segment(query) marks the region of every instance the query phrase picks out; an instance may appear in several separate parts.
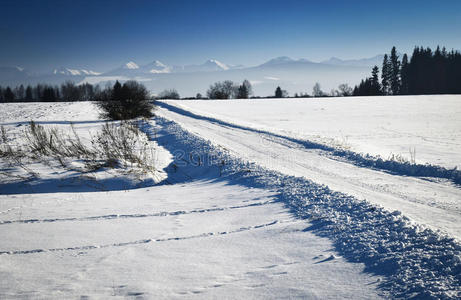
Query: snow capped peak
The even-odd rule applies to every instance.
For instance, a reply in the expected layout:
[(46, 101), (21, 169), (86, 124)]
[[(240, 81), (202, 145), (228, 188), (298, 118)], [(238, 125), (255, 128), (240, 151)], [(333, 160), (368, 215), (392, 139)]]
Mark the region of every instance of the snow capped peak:
[(126, 69), (131, 69), (131, 70), (135, 69), (139, 69), (139, 67), (135, 62), (131, 61), (130, 61), (124, 65), (123, 68)]
[(156, 60), (151, 64), (158, 67), (165, 67), (163, 68), (168, 67), (160, 61), (158, 60)]
[(97, 72), (89, 70), (81, 69), (80, 72), (86, 75), (99, 75), (102, 73), (98, 72)]
[(16, 69), (21, 72), (24, 71), (24, 68), (19, 66), (16, 66)]
[(228, 70), (230, 68), (227, 65), (217, 60), (212, 59), (208, 59), (204, 64), (205, 65), (211, 66), (215, 66), (219, 68), (220, 69), (224, 70)]
[(169, 73), (171, 72), (171, 68), (160, 61), (158, 60), (154, 60), (153, 62), (146, 65), (141, 68), (146, 72), (154, 74), (163, 73)]
[(368, 58), (356, 59), (342, 59), (335, 57), (331, 57), (330, 59), (320, 62), (322, 63), (335, 65), (350, 66), (354, 66), (371, 67), (375, 65), (380, 65), (382, 62), (384, 55), (376, 55), (376, 56)]
[(272, 61), (287, 62), (293, 61), (293, 59), (287, 56), (279, 56), (281, 57), (277, 57), (272, 60)]
[(263, 64), (264, 65), (273, 65), (287, 63), (296, 61), (291, 58), (286, 56), (281, 56), (272, 59)]
[(337, 62), (343, 61), (342, 60), (336, 57), (331, 57), (329, 60), (329, 61), (334, 62), (336, 61)]
[(52, 74), (59, 75), (77, 76), (90, 75), (94, 75), (96, 76), (101, 74), (101, 73), (89, 70), (83, 69), (73, 69), (61, 67), (59, 68), (54, 70)]

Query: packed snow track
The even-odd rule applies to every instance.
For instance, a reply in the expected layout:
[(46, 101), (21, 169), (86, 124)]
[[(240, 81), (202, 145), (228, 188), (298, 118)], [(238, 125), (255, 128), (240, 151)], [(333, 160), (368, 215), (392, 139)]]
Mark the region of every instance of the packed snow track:
[(157, 114), (179, 124), (191, 132), (224, 148), (237, 156), (271, 170), (275, 170), (288, 175), (304, 177), (319, 184), (323, 184), (332, 189), (381, 206), (390, 211), (399, 211), (416, 223), (427, 226), (435, 230), (439, 230), (461, 240), (461, 187), (449, 182), (435, 179), (400, 176), (386, 172), (357, 166), (341, 158), (330, 155), (327, 151), (307, 148), (289, 136), (283, 136), (266, 131), (257, 130), (249, 127), (196, 114), (186, 110), (189, 102), (167, 101), (160, 104)]

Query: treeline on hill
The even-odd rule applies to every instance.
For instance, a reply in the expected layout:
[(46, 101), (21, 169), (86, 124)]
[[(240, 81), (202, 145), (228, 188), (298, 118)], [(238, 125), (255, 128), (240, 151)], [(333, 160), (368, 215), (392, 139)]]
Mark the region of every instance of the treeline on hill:
[(0, 102), (18, 102), (39, 101), (46, 102), (69, 101), (98, 101), (97, 105), (101, 108), (101, 117), (108, 119), (119, 120), (125, 120), (140, 117), (152, 117), (153, 102), (149, 92), (144, 85), (132, 80), (129, 80), (122, 84), (116, 81), (114, 85), (107, 84), (105, 88), (101, 89), (98, 85), (94, 86), (88, 83), (77, 85), (71, 82), (66, 82), (59, 87), (41, 84), (34, 86), (28, 86), (24, 89), (23, 85), (12, 90), (9, 86), (4, 89), (0, 87)]
[(244, 80), (241, 85), (239, 85), (229, 80), (221, 82), (217, 82), (211, 85), (207, 91), (207, 97), (210, 99), (233, 99), (231, 98), (244, 99), (249, 98), (253, 93), (251, 84), (248, 80)]
[(99, 85), (94, 86), (88, 83), (76, 85), (72, 82), (68, 81), (59, 86), (55, 86), (44, 84), (38, 84), (34, 86), (27, 86), (21, 85), (12, 89), (9, 86), (4, 88), (0, 86), (0, 102), (46, 102), (69, 101), (95, 101), (97, 97), (101, 92), (102, 90)]
[(379, 67), (373, 66), (371, 77), (364, 79), (359, 85), (354, 88), (353, 95), (358, 96), (387, 95), (409, 95), (432, 94), (461, 94), (461, 53), (453, 50), (448, 53), (444, 46), (441, 51), (439, 45), (434, 52), (429, 48), (415, 47), (410, 60), (405, 53), (400, 60), (395, 47), (393, 47), (389, 56), (386, 54), (384, 57), (381, 72), (381, 81), (379, 78)]
[[(251, 84), (248, 80), (244, 80), (240, 85), (229, 80), (226, 80), (221, 82), (217, 82), (211, 85), (207, 92), (207, 97), (203, 98), (201, 94), (197, 94), (196, 98), (182, 98), (185, 99), (231, 99), (264, 98), (290, 98), (288, 91), (284, 90), (278, 85), (273, 95), (262, 97), (258, 96), (254, 96)], [(311, 96), (307, 93), (296, 93), (291, 98), (325, 97), (336, 97), (351, 96), (354, 90), (346, 84), (340, 84), (337, 89), (332, 89), (329, 94), (323, 91), (319, 83), (314, 84)], [(168, 99), (174, 99), (173, 97)]]
[[(55, 86), (44, 84), (38, 84), (34, 86), (27, 86), (21, 85), (12, 89), (9, 86), (5, 88), (0, 86), (0, 102), (57, 102), (61, 101), (65, 102), (78, 101), (96, 101), (107, 100), (107, 97), (112, 97), (108, 91), (115, 88), (109, 84), (103, 89), (98, 85), (92, 85), (88, 83), (77, 85), (72, 82), (68, 81), (59, 86)], [(241, 99), (250, 98), (253, 94), (251, 83), (246, 79), (240, 85), (228, 80), (221, 82), (217, 82), (211, 85), (207, 93), (207, 97), (202, 96), (202, 94), (197, 93), (196, 97), (182, 98), (185, 99), (226, 99), (239, 98)], [(166, 89), (153, 98), (158, 99), (181, 99), (179, 93), (174, 89)], [(128, 81), (128, 86), (134, 86), (133, 81)], [(149, 93), (146, 93), (146, 97), (150, 99)], [(120, 85), (117, 80), (116, 86)]]
[[(322, 91), (319, 83), (314, 84), (311, 96), (307, 93), (295, 93), (293, 97), (336, 97), (353, 96), (396, 95), (443, 94), (461, 94), (461, 52), (452, 50), (448, 53), (445, 48), (438, 47), (434, 52), (429, 48), (415, 47), (411, 59), (405, 53), (400, 60), (396, 47), (392, 47), (390, 55), (385, 54), (381, 70), (376, 65), (372, 69), (371, 76), (363, 80), (353, 89), (346, 84), (339, 85), (337, 89), (332, 89), (329, 93)], [(97, 85), (87, 83), (76, 85), (72, 82), (68, 81), (58, 86), (39, 84), (25, 87), (21, 85), (14, 88), (0, 86), (0, 102), (19, 102), (40, 101), (45, 102), (68, 101), (98, 101), (103, 97), (107, 97), (107, 88), (113, 88), (109, 85), (104, 89)], [(233, 99), (262, 98), (253, 94), (253, 90), (250, 82), (246, 79), (240, 84), (228, 80), (211, 84), (204, 97), (199, 93), (194, 97), (181, 98), (178, 92), (174, 89), (167, 89), (157, 95), (155, 99)], [(290, 94), (278, 86), (273, 95), (266, 98), (287, 98)]]

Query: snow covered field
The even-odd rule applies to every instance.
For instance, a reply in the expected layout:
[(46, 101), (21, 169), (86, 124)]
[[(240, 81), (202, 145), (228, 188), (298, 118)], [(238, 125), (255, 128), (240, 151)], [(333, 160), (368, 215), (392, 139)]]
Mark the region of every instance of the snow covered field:
[(377, 298), (377, 277), (363, 273), (363, 265), (347, 263), (343, 257), (335, 257), (330, 240), (303, 231), (308, 225), (305, 221), (295, 219), (281, 203), (275, 202), (272, 192), (256, 189), (249, 189), (229, 183), (203, 181), (172, 186), (162, 186), (125, 191), (82, 193), (63, 193), (5, 196), (1, 196), (2, 211), (11, 210), (1, 215), (1, 220), (15, 220), (15, 223), (0, 224), (1, 250), (13, 251), (7, 255), (0, 255), (0, 298), (76, 298), (84, 296), (100, 298), (139, 296), (143, 298), (261, 298), (307, 297), (320, 299), (342, 297), (360, 299)]
[[(12, 170), (1, 160), (0, 205), (0, 298), (144, 298), (244, 298), (375, 299), (380, 297), (411, 298), (460, 298), (461, 266), (461, 204), (461, 189), (447, 180), (401, 176), (359, 166), (333, 156), (321, 149), (309, 149), (289, 138), (314, 138), (322, 142), (338, 141), (333, 126), (311, 134), (298, 114), (283, 109), (298, 106), (298, 113), (306, 101), (336, 101), (338, 100), (283, 100), (234, 101), (235, 108), (227, 101), (167, 101), (156, 110), (157, 117), (142, 124), (141, 130), (154, 140), (150, 142), (156, 153), (156, 173), (150, 180), (108, 170), (85, 174), (60, 168), (57, 163), (27, 165), (39, 174), (27, 181), (4, 174), (21, 174), (19, 170)], [(1, 104), (0, 122), (20, 143), (20, 135), (29, 120), (68, 131), (72, 120), (77, 131), (87, 142), (104, 123), (97, 118), (98, 112), (91, 103), (29, 103), (25, 104)], [(457, 165), (460, 159), (445, 144), (437, 148), (426, 135), (423, 140), (436, 148), (424, 152), (429, 162), (432, 151), (440, 151), (440, 164)], [(441, 121), (451, 119), (452, 143), (459, 141), (459, 131), (454, 132), (458, 121), (452, 114), (457, 100), (445, 95), (451, 109), (433, 111)], [(362, 124), (363, 135), (374, 136), (376, 130)], [(404, 142), (406, 138), (401, 132), (388, 140)], [(358, 124), (350, 135), (360, 142)], [(252, 126), (270, 131), (265, 133), (240, 126)], [(313, 119), (322, 120), (322, 116), (308, 114)], [(364, 99), (345, 99), (364, 104)], [(396, 114), (402, 125), (406, 117)], [(291, 114), (293, 121), (280, 121)], [(280, 114), (279, 122), (274, 120), (277, 110)]]
[[(302, 100), (307, 106), (310, 101), (330, 101), (310, 99), (296, 100), (285, 100), (271, 100), (264, 106), (265, 100), (248, 101), (246, 105), (244, 100), (235, 102), (242, 112), (242, 117), (235, 116), (232, 124), (221, 120), (219, 114), (211, 120), (199, 113), (195, 105), (202, 107), (206, 105), (207, 101), (166, 101), (168, 107), (159, 109), (157, 114), (175, 121), (194, 133), (230, 151), (235, 155), (269, 169), (290, 175), (304, 177), (317, 183), (326, 185), (334, 190), (339, 191), (384, 207), (390, 211), (401, 211), (415, 222), (447, 233), (461, 240), (461, 189), (452, 183), (432, 178), (421, 179), (407, 176), (397, 176), (381, 171), (357, 166), (323, 150), (306, 148), (296, 140), (292, 140), (292, 130), (279, 135), (273, 135), (269, 132), (263, 132), (240, 126), (241, 122), (245, 123), (245, 116), (258, 115), (259, 110), (268, 111), (272, 107), (273, 116), (278, 112), (286, 116), (291, 109), (290, 102), (298, 103)], [(215, 109), (232, 113), (231, 105), (232, 101), (210, 101), (207, 111)], [(339, 123), (331, 121), (320, 122), (338, 129), (349, 126), (347, 122)], [(369, 125), (358, 120), (362, 116), (356, 116), (355, 120), (363, 123), (364, 132), (373, 127), (373, 120)], [(460, 158), (459, 154), (445, 159), (442, 151), (438, 156), (447, 161), (454, 161)], [(382, 97), (382, 101), (387, 103), (393, 97)], [(298, 127), (292, 126), (294, 131), (302, 127), (300, 119)], [(351, 103), (364, 100), (350, 98)], [(311, 112), (310, 118), (320, 119)], [(345, 99), (332, 101), (350, 101)]]
[[(26, 182), (2, 176), (0, 187), (0, 236), (2, 241), (0, 249), (0, 298), (105, 298), (109, 296), (147, 298), (246, 298), (261, 298), (307, 297), (320, 299), (341, 297), (362, 299), (377, 298), (383, 293), (376, 289), (381, 277), (365, 273), (363, 264), (350, 263), (335, 253), (331, 241), (304, 230), (310, 223), (295, 218), (283, 204), (277, 201), (273, 192), (255, 188), (249, 188), (232, 181), (208, 179), (182, 183), (131, 189), (137, 184), (130, 178), (114, 178), (113, 174), (96, 174), (92, 179), (55, 166), (35, 164), (29, 166), (39, 173), (36, 179)], [(47, 104), (30, 103), (2, 105), (1, 123), (17, 140), (30, 119), (43, 125), (70, 129), (68, 121), (72, 121), (79, 135), (88, 138), (101, 127), (95, 107), (89, 103), (59, 103)], [(157, 168), (164, 168), (172, 161), (165, 150), (157, 146), (158, 155)], [(4, 161), (1, 169), (6, 170)]]
[(213, 101), (202, 100), (192, 101), (170, 101), (176, 105), (205, 116), (209, 116), (232, 123), (282, 134), (281, 135), (349, 148), (353, 151), (379, 155), (386, 159), (393, 155), (399, 155), (410, 161), (414, 157), (417, 163), (429, 163), (451, 168), (456, 167), (461, 168), (461, 117), (461, 95), (438, 95), (436, 96), (361, 97), (339, 98), (272, 99)]

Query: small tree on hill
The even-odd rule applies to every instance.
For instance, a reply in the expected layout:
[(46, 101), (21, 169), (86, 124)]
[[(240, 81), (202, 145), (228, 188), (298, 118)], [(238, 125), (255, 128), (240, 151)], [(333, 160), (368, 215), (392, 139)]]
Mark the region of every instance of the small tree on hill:
[(235, 85), (234, 82), (230, 81), (231, 80), (227, 80), (222, 82), (217, 82), (210, 86), (210, 87), (207, 91), (207, 97), (210, 99), (230, 99), (235, 97), (238, 93), (238, 86)]
[(160, 99), (180, 99), (180, 95), (177, 91), (176, 89), (167, 89), (169, 90), (165, 90), (160, 93), (157, 98)]
[(145, 117), (147, 118), (153, 116), (152, 109), (153, 111), (153, 103), (149, 98), (149, 93), (143, 85), (135, 81), (128, 81), (123, 84), (123, 86), (117, 81), (113, 87), (114, 88), (109, 87), (99, 93), (96, 97), (98, 101), (98, 106), (102, 109), (101, 117), (103, 118), (115, 120), (126, 120), (141, 117)]
[(323, 91), (322, 92), (321, 87), (319, 83), (318, 82), (316, 83), (315, 84), (313, 88), (313, 96), (316, 97), (321, 97), (325, 95)]
[(246, 99), (250, 97), (252, 93), (252, 89), (251, 84), (248, 80), (244, 80), (242, 84), (238, 88), (237, 94), (237, 98), (242, 99)]
[(353, 89), (346, 84), (340, 84), (338, 87), (339, 92), (339, 96), (351, 96), (353, 92)]
[(279, 87), (281, 86), (278, 86), (275, 91), (275, 98), (283, 98), (283, 92), (281, 88)]

